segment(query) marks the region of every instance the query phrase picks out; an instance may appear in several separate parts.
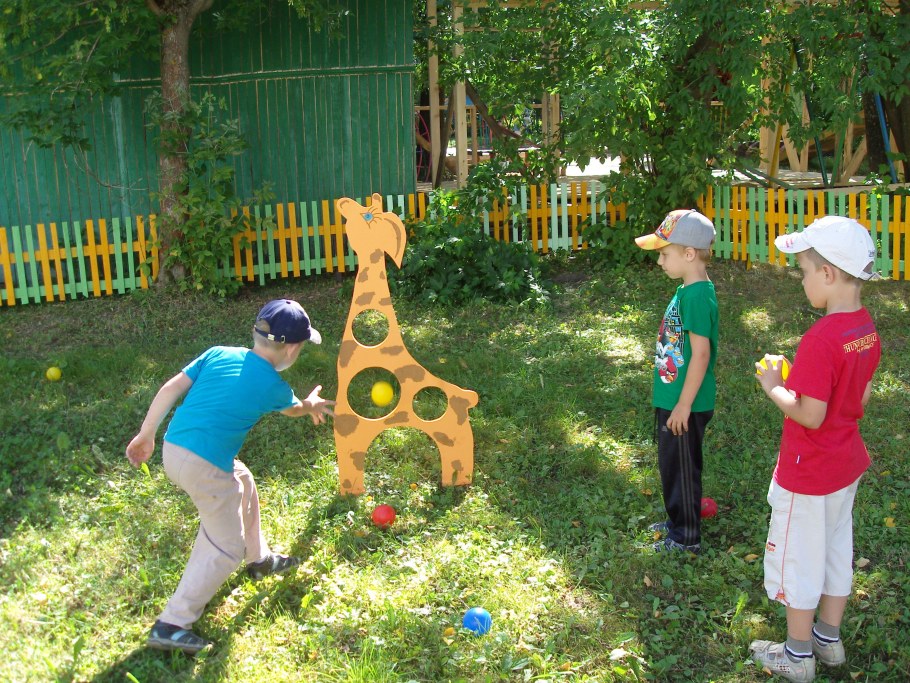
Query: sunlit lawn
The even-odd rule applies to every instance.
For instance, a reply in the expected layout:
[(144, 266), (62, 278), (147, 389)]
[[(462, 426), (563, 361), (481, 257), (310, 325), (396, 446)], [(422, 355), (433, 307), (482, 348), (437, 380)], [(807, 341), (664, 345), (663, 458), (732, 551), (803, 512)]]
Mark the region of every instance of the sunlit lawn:
[[(146, 631), (176, 586), (196, 530), (193, 506), (165, 477), (156, 454), (148, 475), (130, 468), (122, 454), (159, 385), (210, 344), (247, 345), (254, 312), (269, 298), (288, 295), (303, 301), (326, 343), (308, 348), (286, 376), (301, 394), (320, 383), (334, 396), (336, 354), (350, 296), (350, 282), (324, 278), (249, 290), (227, 303), (147, 294), (1, 310), (0, 416), (0, 681), (422, 681), (555, 680), (759, 681), (767, 678), (747, 660), (750, 639), (784, 637), (782, 610), (763, 596), (761, 563), (768, 513), (765, 497), (782, 420), (752, 379), (752, 362), (768, 351), (792, 355), (800, 335), (815, 318), (793, 272), (718, 262), (711, 265), (722, 313), (718, 408), (707, 437), (705, 492), (719, 502), (720, 514), (705, 524), (702, 556), (683, 559), (650, 555), (647, 525), (663, 517), (650, 411), (650, 357), (660, 316), (675, 286), (659, 271), (587, 272), (589, 279), (557, 292), (549, 310), (482, 303), (445, 311), (397, 300), (396, 309), (411, 353), (435, 374), (479, 392), (481, 402), (471, 413), (476, 442), (475, 485), (464, 489), (441, 489), (435, 447), (418, 431), (388, 432), (370, 448), (366, 497), (338, 498), (332, 428), (275, 415), (258, 424), (240, 455), (258, 477), (268, 535), (277, 547), (306, 557), (298, 573), (254, 585), (238, 572), (213, 601), (196, 629), (217, 644), (209, 657), (194, 659), (144, 649)], [(910, 679), (910, 574), (908, 570), (908, 334), (910, 285), (886, 281), (866, 288), (867, 302), (879, 326), (885, 353), (863, 430), (875, 462), (861, 484), (855, 511), (856, 581), (843, 630), (849, 665), (820, 672), (819, 681), (904, 681)], [(471, 606), (483, 606), (494, 616), (491, 633), (478, 637), (461, 628), (461, 616)], [(377, 503), (392, 503), (399, 518), (387, 532), (371, 526), (368, 515)], [(62, 367), (62, 381), (49, 383), (43, 374), (50, 365)]]

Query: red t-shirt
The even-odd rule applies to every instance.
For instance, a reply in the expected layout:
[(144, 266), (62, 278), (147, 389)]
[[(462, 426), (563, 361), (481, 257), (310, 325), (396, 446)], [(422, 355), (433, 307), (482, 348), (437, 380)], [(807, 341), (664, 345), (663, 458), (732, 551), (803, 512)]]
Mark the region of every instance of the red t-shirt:
[(862, 396), (879, 363), (881, 354), (879, 337), (871, 317), (865, 307), (855, 312), (825, 315), (810, 328), (801, 340), (785, 387), (800, 396), (807, 396), (827, 403), (826, 417), (818, 429), (808, 429), (785, 417), (779, 455), (774, 477), (782, 487), (792, 492), (809, 495), (825, 495), (844, 488), (853, 482), (869, 467), (870, 458), (860, 435), (858, 421), (863, 415)]

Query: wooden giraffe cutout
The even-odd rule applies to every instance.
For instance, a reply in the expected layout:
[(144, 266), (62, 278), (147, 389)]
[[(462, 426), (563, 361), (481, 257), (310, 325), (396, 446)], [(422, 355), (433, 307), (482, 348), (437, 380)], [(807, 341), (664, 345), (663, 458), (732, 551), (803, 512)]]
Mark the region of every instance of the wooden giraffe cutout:
[[(386, 253), (400, 267), (408, 235), (401, 220), (394, 212), (383, 212), (381, 195), (373, 193), (371, 206), (365, 207), (348, 197), (336, 200), (337, 209), (345, 219), (348, 242), (357, 256), (358, 264), (351, 305), (340, 348), (337, 365), (338, 387), (334, 412), (334, 430), (341, 494), (360, 494), (364, 492), (364, 470), (368, 447), (381, 432), (394, 427), (414, 427), (426, 433), (436, 444), (440, 454), (443, 485), (467, 485), (472, 481), (474, 440), (468, 412), (478, 401), (477, 393), (457, 386), (433, 376), (414, 359), (406, 349), (392, 304), (385, 264)], [(348, 400), (348, 388), (352, 379), (366, 368), (383, 368), (395, 376), (400, 386), (399, 400), (390, 413), (380, 418), (364, 418), (352, 409)], [(364, 311), (376, 311), (384, 316), (388, 324), (388, 336), (376, 346), (364, 346), (354, 336), (354, 321)], [(422, 419), (413, 411), (413, 400), (418, 391), (428, 387), (439, 388), (448, 398), (447, 410), (438, 418), (431, 420)]]

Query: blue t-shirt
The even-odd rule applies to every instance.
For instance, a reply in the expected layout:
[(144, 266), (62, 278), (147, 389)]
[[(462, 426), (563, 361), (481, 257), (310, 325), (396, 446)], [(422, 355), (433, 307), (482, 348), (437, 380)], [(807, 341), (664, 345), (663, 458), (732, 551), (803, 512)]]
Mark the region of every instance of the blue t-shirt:
[(233, 461), (240, 449), (247, 434), (260, 418), (267, 413), (280, 411), (300, 403), (292, 389), (280, 376), (270, 363), (247, 348), (218, 346), (209, 349), (185, 367), (183, 371), (193, 383), (181, 405), (177, 408), (163, 439), (191, 451), (226, 472), (233, 472)]

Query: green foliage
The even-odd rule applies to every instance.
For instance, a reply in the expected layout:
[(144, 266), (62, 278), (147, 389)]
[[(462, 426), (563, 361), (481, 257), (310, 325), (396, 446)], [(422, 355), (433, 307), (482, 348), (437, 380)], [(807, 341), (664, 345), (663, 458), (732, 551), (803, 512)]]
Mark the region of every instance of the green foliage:
[(186, 168), (180, 181), (173, 189), (179, 209), (176, 220), (170, 225), (166, 216), (159, 216), (159, 222), (171, 238), (170, 247), (161, 267), (168, 268), (178, 266), (186, 270), (186, 276), (177, 282), (183, 291), (190, 289), (222, 297), (237, 292), (242, 284), (225, 265), (233, 251), (234, 237), (249, 227), (255, 230), (266, 229), (272, 226), (271, 218), (244, 215), (242, 209), (245, 204), (261, 207), (275, 197), (268, 185), (254, 191), (253, 197), (244, 200), (235, 194), (235, 158), (249, 147), (240, 131), (238, 119), (222, 121), (219, 113), (226, 110), (225, 102), (205, 93), (200, 102), (187, 102), (182, 111), (163, 113), (160, 96), (152, 96), (148, 101), (149, 125), (159, 130), (158, 144), (164, 153), (185, 158)]
[(37, 144), (48, 147), (55, 144), (85, 146), (89, 143), (84, 131), (84, 110), (94, 96), (115, 94), (119, 84), (113, 76), (135, 55), (147, 57), (156, 53), (157, 24), (144, 2), (126, 3), (116, 0), (91, 0), (80, 2), (65, 0), (4, 0), (0, 18), (0, 92), (4, 97), (0, 112), (0, 125), (25, 128)]
[(502, 242), (484, 234), (477, 188), (452, 192), (438, 190), (433, 194), (425, 219), (410, 226), (409, 245), (401, 268), (394, 277), (398, 292), (445, 305), (459, 304), (475, 299), (543, 304), (548, 300), (548, 292), (542, 280), (542, 271), (539, 259), (528, 244)]
[[(484, 11), (464, 13), (462, 28), (444, 16), (432, 36), (439, 46), (443, 82), (469, 79), (496, 118), (507, 117), (517, 107), (531, 107), (544, 92), (559, 93), (563, 114), (554, 148), (583, 167), (590, 158), (621, 157), (620, 171), (606, 180), (629, 205), (628, 223), (635, 233), (653, 225), (670, 210), (692, 206), (712, 181), (712, 168), (730, 168), (739, 144), (755, 139), (758, 126), (786, 123), (796, 142), (809, 140), (823, 131), (841, 131), (861, 113), (860, 92), (877, 92), (895, 104), (910, 91), (908, 36), (910, 32), (910, 12), (886, 9), (883, 2), (770, 4), (760, 0), (731, 3), (724, 0), (668, 0), (653, 10), (638, 9), (628, 0), (609, 3), (582, 0), (570, 2), (491, 3)], [(813, 119), (803, 121), (803, 93), (809, 96)], [(763, 81), (776, 84), (766, 90)]]

